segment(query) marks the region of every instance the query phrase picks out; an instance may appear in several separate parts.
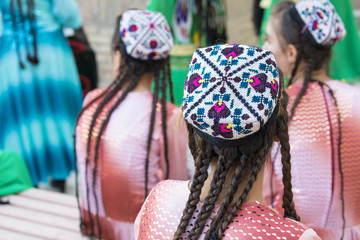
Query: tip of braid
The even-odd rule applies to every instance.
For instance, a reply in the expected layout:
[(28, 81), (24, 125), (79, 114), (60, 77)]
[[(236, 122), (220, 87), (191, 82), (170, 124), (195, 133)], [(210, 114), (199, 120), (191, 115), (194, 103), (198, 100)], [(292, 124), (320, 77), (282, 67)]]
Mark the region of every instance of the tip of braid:
[(34, 65), (38, 65), (39, 64), (39, 60), (37, 56), (33, 57), (28, 54), (27, 53), (27, 57), (28, 61)]
[(293, 198), (291, 179), (292, 179), (291, 172), (291, 165), (290, 161), (291, 157), (290, 152), (290, 148), (288, 130), (288, 119), (287, 114), (285, 109), (282, 109), (282, 116), (279, 116), (277, 125), (278, 129), (277, 135), (280, 139), (280, 143), (281, 159), (283, 167), (282, 171), (283, 177), (282, 179), (284, 187), (283, 200), (284, 216), (295, 220), (300, 221), (300, 217), (297, 215)]

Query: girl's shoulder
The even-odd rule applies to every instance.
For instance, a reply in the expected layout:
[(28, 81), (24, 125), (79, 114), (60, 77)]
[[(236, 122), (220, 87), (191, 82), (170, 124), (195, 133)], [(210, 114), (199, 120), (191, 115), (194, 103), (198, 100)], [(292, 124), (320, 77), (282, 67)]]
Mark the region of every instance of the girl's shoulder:
[[(166, 102), (166, 113), (168, 123), (169, 121), (173, 122), (175, 120), (171, 120), (175, 118), (178, 119), (182, 112), (181, 113), (181, 108), (180, 108), (174, 104), (170, 102)], [(161, 105), (160, 99), (159, 102), (157, 106), (157, 114), (160, 114), (162, 110)]]
[(135, 221), (135, 231), (136, 239), (149, 239), (152, 235), (152, 239), (172, 239), (181, 218), (183, 210), (185, 207), (189, 192), (188, 187), (189, 181), (166, 180), (157, 184), (155, 188), (152, 189), (141, 209)]
[(101, 87), (103, 88), (97, 88), (90, 91), (85, 95), (83, 103), (83, 106), (87, 105), (87, 104), (100, 95), (106, 90), (106, 87)]
[(171, 204), (171, 202), (175, 201), (177, 205), (181, 202), (185, 203), (188, 197), (189, 192), (189, 181), (170, 180), (166, 180), (158, 183), (148, 196), (150, 196), (155, 197), (159, 199), (161, 198), (162, 200), (167, 202)]
[(332, 90), (337, 93), (343, 93), (349, 96), (359, 96), (360, 94), (360, 87), (351, 85), (345, 82), (337, 80), (331, 80), (327, 82), (327, 83)]
[(240, 232), (242, 235), (266, 239), (272, 238), (277, 239), (320, 239), (314, 231), (303, 224), (297, 221), (280, 216), (277, 212), (265, 204), (257, 202), (251, 202), (253, 203), (244, 204), (239, 211), (238, 211), (229, 227), (224, 235), (233, 236), (231, 237), (238, 236)]
[[(171, 238), (175, 232), (179, 223), (189, 195), (189, 181), (166, 180), (161, 182), (152, 190), (144, 204), (136, 220), (136, 232), (139, 239), (148, 239), (149, 234), (158, 239), (164, 239)], [(315, 232), (299, 222), (290, 219), (284, 218), (275, 211), (266, 205), (258, 202), (244, 204), (235, 216), (225, 233), (224, 240), (235, 239), (241, 237), (241, 239), (286, 239), (315, 240), (320, 239)], [(197, 206), (198, 210), (202, 207)]]
[(167, 102), (166, 104), (166, 108), (169, 116), (171, 116), (175, 114), (177, 114), (181, 111), (179, 107), (174, 104), (170, 102)]

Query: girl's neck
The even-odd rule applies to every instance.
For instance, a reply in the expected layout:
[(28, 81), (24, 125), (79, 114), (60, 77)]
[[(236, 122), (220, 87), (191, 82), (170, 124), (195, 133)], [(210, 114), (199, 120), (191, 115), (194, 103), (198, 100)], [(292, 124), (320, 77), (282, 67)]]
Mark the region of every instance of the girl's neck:
[[(260, 202), (264, 202), (262, 188), (263, 188), (264, 166), (262, 168), (257, 177), (257, 178), (243, 202), (243, 204), (256, 201)], [(230, 169), (222, 188), (223, 189), (219, 196), (218, 200), (217, 200), (216, 204), (221, 204), (228, 193), (228, 190), (230, 187), (235, 169)], [(211, 182), (213, 179), (214, 173), (216, 169), (216, 163), (211, 163), (210, 168), (211, 166), (211, 172), (208, 178), (205, 182), (201, 192), (200, 199), (203, 203), (210, 190)], [(249, 172), (244, 178), (243, 182), (239, 186), (237, 191), (234, 195), (233, 200), (231, 204), (234, 204), (240, 197), (248, 182), (251, 173)]]
[[(320, 82), (325, 82), (331, 80), (331, 78), (329, 78), (324, 68), (322, 68), (318, 70), (312, 72), (311, 77), (314, 80), (316, 80)], [(305, 76), (304, 76), (306, 68), (306, 64), (302, 63), (299, 67), (294, 77), (293, 78), (293, 83), (303, 83), (305, 78)]]
[[(136, 86), (131, 92), (150, 92), (151, 90), (152, 85), (154, 77), (154, 73), (150, 72), (145, 72), (140, 78)], [(123, 91), (127, 88), (130, 83), (131, 82), (126, 82), (128, 83), (125, 83), (121, 90)]]

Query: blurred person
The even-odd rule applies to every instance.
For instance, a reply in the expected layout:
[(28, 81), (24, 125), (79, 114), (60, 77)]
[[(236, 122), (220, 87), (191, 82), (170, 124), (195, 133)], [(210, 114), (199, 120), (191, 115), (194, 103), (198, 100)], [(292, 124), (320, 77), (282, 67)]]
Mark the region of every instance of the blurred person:
[(61, 191), (65, 190), (65, 180), (74, 168), (73, 145), (72, 133), (77, 115), (81, 108), (82, 99), (79, 79), (71, 50), (62, 31), (63, 27), (79, 28), (80, 24), (77, 5), (75, 0), (1, 0), (0, 5), (2, 16), (2, 30), (0, 44), (0, 149), (13, 150), (25, 158), (33, 182), (36, 186), (41, 182), (47, 183), (48, 177), (52, 178)]
[[(360, 43), (359, 26), (354, 15), (353, 0), (329, 0), (335, 7), (338, 14), (341, 18), (347, 31), (346, 38), (332, 47), (332, 56), (329, 62), (330, 67), (329, 70), (329, 77), (333, 79), (345, 81), (350, 84), (359, 85), (360, 83), (360, 63)], [(264, 9), (259, 35), (260, 44), (263, 44), (263, 42), (269, 17), (271, 15), (272, 9), (276, 4), (284, 0), (261, 0), (259, 4), (260, 8)]]
[[(79, 171), (82, 184), (81, 212), (82, 230), (86, 235), (100, 239), (118, 239), (129, 240), (134, 239), (133, 223), (149, 191), (160, 181), (167, 178), (183, 180), (188, 179), (186, 156), (187, 146), (186, 129), (184, 121), (179, 121), (180, 111), (174, 104), (166, 102), (167, 93), (167, 85), (172, 90), (172, 83), (170, 75), (169, 55), (173, 45), (173, 39), (167, 22), (161, 13), (151, 11), (127, 10), (116, 19), (116, 25), (112, 40), (114, 81), (107, 87), (94, 90), (88, 93), (84, 102), (84, 107), (79, 115), (76, 131), (76, 152)], [(175, 100), (170, 90), (170, 99)], [(151, 90), (153, 83), (155, 88), (152, 94)]]
[(82, 96), (85, 97), (87, 93), (96, 88), (98, 84), (98, 77), (96, 59), (96, 55), (89, 42), (86, 34), (82, 26), (81, 28), (75, 29), (70, 29), (68, 28), (64, 29), (64, 33), (67, 38), (72, 50), (75, 60), (81, 84), (82, 90)]
[[(315, 230), (321, 238), (329, 240), (348, 239), (360, 239), (360, 210), (359, 206), (360, 192), (360, 167), (358, 163), (360, 159), (360, 109), (357, 104), (360, 94), (359, 88), (331, 79), (328, 75), (326, 69), (330, 59), (333, 46), (345, 36), (346, 32), (342, 21), (332, 4), (326, 0), (301, 0), (296, 3), (285, 1), (275, 6), (269, 19), (263, 48), (272, 50), (280, 68), (289, 78), (289, 86), (287, 90), (289, 97), (289, 105), (288, 109), (290, 116), (289, 132), (291, 149), (294, 200), (296, 208), (304, 223)], [(279, 146), (275, 146), (267, 170), (265, 179), (264, 192), (265, 199), (281, 212), (282, 185), (281, 180), (283, 176)]]

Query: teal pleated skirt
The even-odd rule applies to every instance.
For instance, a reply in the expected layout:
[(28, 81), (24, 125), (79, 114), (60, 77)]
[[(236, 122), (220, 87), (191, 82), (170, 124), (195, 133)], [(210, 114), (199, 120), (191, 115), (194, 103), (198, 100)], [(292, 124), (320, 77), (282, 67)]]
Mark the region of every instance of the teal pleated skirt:
[(19, 58), (16, 53), (16, 48), (14, 35), (3, 35), (0, 39), (0, 149), (12, 150), (20, 154), (26, 161), (33, 182), (36, 186), (40, 182), (47, 182), (49, 177), (59, 180), (66, 178), (75, 167), (73, 149), (73, 134), (76, 118), (81, 108), (82, 103), (81, 88), (79, 79), (71, 50), (61, 30), (52, 32), (38, 33), (38, 47), (39, 65), (33, 65), (27, 61), (24, 41), (20, 38), (20, 57), (25, 65), (25, 69), (21, 69), (19, 65)]

